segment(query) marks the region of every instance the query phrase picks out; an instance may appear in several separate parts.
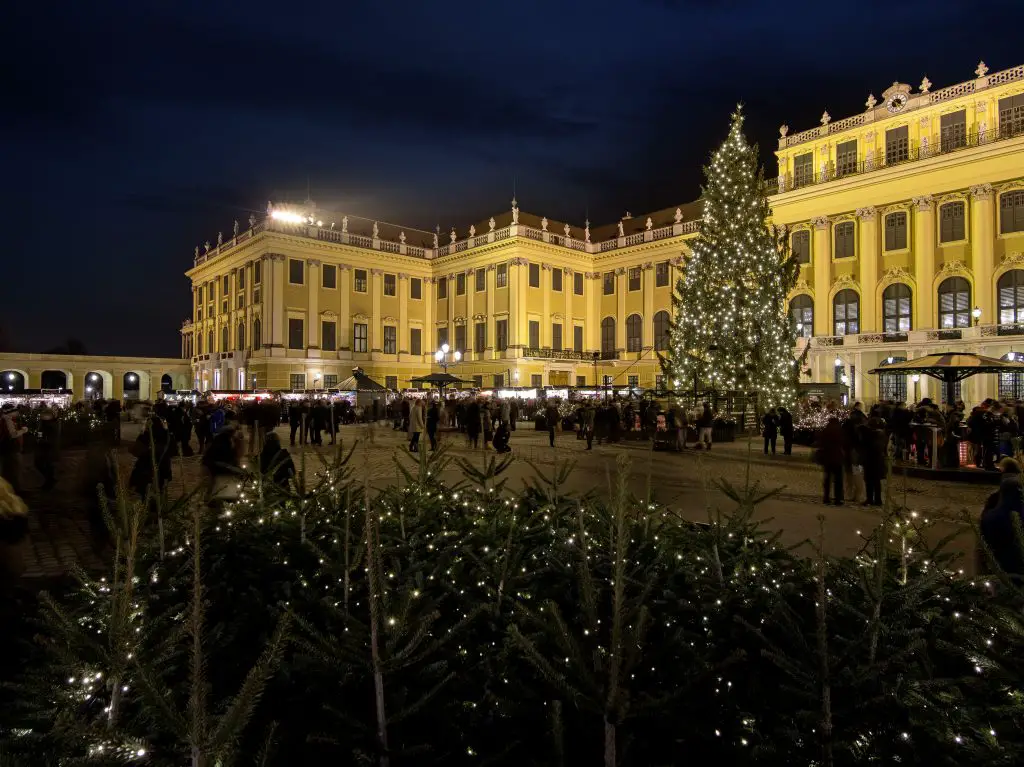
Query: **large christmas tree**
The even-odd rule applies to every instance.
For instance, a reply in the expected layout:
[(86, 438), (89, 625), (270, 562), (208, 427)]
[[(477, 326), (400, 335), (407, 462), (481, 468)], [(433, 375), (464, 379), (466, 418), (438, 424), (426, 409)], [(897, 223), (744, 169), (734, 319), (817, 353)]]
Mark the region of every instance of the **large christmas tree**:
[(796, 282), (798, 266), (768, 222), (769, 210), (756, 148), (750, 145), (743, 134), (743, 113), (739, 107), (733, 115), (729, 135), (705, 169), (706, 180), (702, 193), (704, 209), (699, 237), (694, 241), (674, 298), (675, 317), (666, 354), (661, 359), (663, 370), (676, 390), (693, 387), (711, 390), (757, 392), (760, 408), (794, 404), (798, 371), (792, 352), (796, 337), (787, 316), (787, 295)]

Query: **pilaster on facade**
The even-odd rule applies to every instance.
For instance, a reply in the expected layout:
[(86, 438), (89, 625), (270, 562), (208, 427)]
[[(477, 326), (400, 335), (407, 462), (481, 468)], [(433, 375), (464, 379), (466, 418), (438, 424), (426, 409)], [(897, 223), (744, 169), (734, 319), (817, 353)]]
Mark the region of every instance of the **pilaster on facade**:
[(306, 259), (307, 293), (307, 354), (311, 357), (320, 357), (320, 332), (319, 297), (321, 278), (320, 273), (321, 262), (316, 259)]
[[(815, 294), (819, 301), (829, 298), (829, 289), (831, 282), (832, 261), (830, 243), (830, 219), (825, 216), (819, 216), (812, 220), (813, 228), (812, 260), (813, 266)], [(815, 335), (829, 335), (829, 313), (825, 311), (814, 311), (813, 323)]]
[(914, 327), (922, 328), (936, 326), (933, 312), (932, 287), (935, 275), (935, 235), (934, 200), (929, 194), (913, 198), (912, 202), (915, 220), (913, 250), (914, 254), (914, 273), (919, 288), (916, 302), (917, 314)]

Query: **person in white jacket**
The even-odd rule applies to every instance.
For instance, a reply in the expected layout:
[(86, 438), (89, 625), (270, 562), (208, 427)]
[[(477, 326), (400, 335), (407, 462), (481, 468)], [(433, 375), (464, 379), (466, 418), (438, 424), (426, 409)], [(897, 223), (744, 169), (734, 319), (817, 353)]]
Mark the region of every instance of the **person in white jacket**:
[(418, 445), (421, 432), (424, 430), (425, 422), (425, 407), (422, 399), (415, 401), (410, 413), (409, 431), (410, 437), (409, 450), (412, 452), (418, 452)]

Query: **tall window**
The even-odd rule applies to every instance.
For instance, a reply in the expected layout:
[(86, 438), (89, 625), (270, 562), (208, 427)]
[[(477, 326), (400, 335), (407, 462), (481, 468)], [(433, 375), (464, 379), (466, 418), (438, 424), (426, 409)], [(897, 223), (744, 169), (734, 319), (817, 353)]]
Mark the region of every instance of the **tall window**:
[[(899, 373), (880, 373), (878, 379), (880, 400), (894, 402), (907, 402), (907, 375)], [(888, 364), (892, 364), (905, 361), (906, 357), (893, 357), (892, 362), (887, 361), (882, 365)]]
[(626, 324), (627, 346), (627, 351), (632, 352), (639, 352), (642, 348), (642, 320), (639, 314), (632, 314), (627, 317)]
[(584, 274), (580, 272), (573, 273), (574, 295), (584, 295)]
[(791, 247), (792, 253), (799, 264), (810, 264), (810, 231), (806, 229), (802, 229), (793, 232), (791, 239)]
[(813, 302), (810, 296), (806, 294), (801, 294), (794, 297), (790, 304), (790, 313), (792, 320), (795, 335), (798, 337), (809, 338), (813, 335)]
[(466, 348), (466, 326), (464, 325), (456, 325), (454, 337), (455, 338), (454, 349), (460, 352), (465, 352)]
[(237, 344), (236, 348), (243, 351), (246, 347), (246, 327), (244, 322), (240, 322), (237, 326)]
[(292, 284), (300, 285), (304, 284), (304, 262), (300, 259), (289, 259), (289, 282)]
[(353, 279), (353, 288), (354, 292), (365, 293), (367, 292), (367, 272), (363, 269), (355, 269)]
[(305, 349), (304, 338), (304, 321), (300, 318), (288, 318), (288, 348), (293, 349)]
[(456, 295), (464, 295), (466, 291), (466, 277), (465, 272), (459, 272), (456, 276)]
[(886, 164), (889, 165), (905, 161), (909, 158), (909, 143), (908, 126), (905, 125), (900, 127), (887, 130), (885, 139), (886, 141)]
[(321, 349), (328, 351), (335, 351), (337, 348), (337, 335), (336, 331), (337, 325), (335, 321), (322, 320), (321, 325)]
[(653, 320), (654, 346), (655, 350), (662, 351), (669, 349), (670, 320), (669, 312), (662, 310), (655, 314)]
[(368, 348), (368, 327), (366, 323), (353, 323), (353, 352), (367, 352)]
[(481, 352), (485, 350), (487, 346), (487, 326), (486, 322), (479, 322), (474, 325), (475, 336), (474, 349), (479, 352)]
[(414, 278), (410, 278), (410, 298), (414, 300), (422, 300), (422, 278), (412, 277)]
[(220, 351), (225, 352), (230, 349), (229, 342), (229, 330), (227, 325), (224, 325), (221, 330), (221, 346)]
[(224, 275), (222, 279), (222, 295), (227, 296), (230, 291), (230, 275)]
[(528, 267), (528, 275), (529, 287), (533, 287), (536, 288), (540, 286), (540, 265), (537, 263), (530, 263)]
[(943, 281), (938, 287), (939, 323), (940, 328), (965, 328), (970, 326), (970, 286), (967, 280), (961, 277), (951, 277)]
[(290, 374), (290, 387), (292, 391), (301, 391), (305, 389), (306, 379), (305, 373)]
[(493, 374), (493, 388), (504, 388), (504, 374)]
[(844, 221), (834, 225), (834, 258), (849, 258), (855, 256), (855, 240), (854, 223), (851, 221)]
[(253, 270), (253, 283), (257, 285), (261, 283), (261, 261), (257, 260), (252, 262)]
[(896, 212), (888, 214), (885, 218), (885, 250), (888, 251), (907, 249), (907, 216), (906, 212)]
[(323, 385), (325, 389), (332, 389), (337, 387), (338, 383), (338, 374), (325, 374), (323, 378)]
[(814, 177), (813, 152), (809, 152), (794, 157), (794, 173), (793, 177), (794, 187), (801, 187), (813, 183)]
[(965, 240), (965, 204), (961, 202), (949, 202), (940, 206), (940, 242), (944, 243)]
[(211, 355), (214, 351), (214, 334), (213, 330), (209, 330), (207, 334), (207, 344), (206, 353)]
[(1008, 137), (1018, 135), (1024, 132), (1024, 93), (999, 99), (999, 129), (1000, 137)]
[(240, 291), (244, 290), (245, 286), (245, 267), (239, 267), (236, 272), (236, 289)]
[(638, 267), (631, 267), (628, 271), (628, 291), (639, 291), (641, 288), (641, 269)]
[(252, 343), (252, 347), (254, 351), (260, 350), (262, 345), (262, 325), (260, 317), (253, 320)]
[(603, 274), (603, 295), (613, 295), (615, 291), (615, 277), (614, 272), (608, 271)]
[(448, 327), (441, 327), (437, 329), (437, 348), (439, 349), (443, 346), (448, 343), (449, 338), (448, 331)]
[(911, 318), (912, 292), (908, 285), (897, 283), (889, 286), (884, 290), (882, 298), (883, 308), (883, 332), (888, 333), (905, 332), (911, 330), (912, 323)]
[(529, 338), (529, 346), (537, 349), (540, 345), (539, 335), (540, 325), (539, 321), (530, 320), (528, 324)]
[(383, 296), (396, 296), (397, 292), (397, 276), (394, 274), (383, 274)]
[(335, 289), (337, 285), (337, 266), (326, 264), (322, 266), (321, 270), (322, 288)]
[(664, 287), (669, 285), (669, 262), (667, 261), (656, 263), (655, 268), (655, 287)]
[(563, 270), (559, 268), (552, 268), (551, 273), (551, 289), (558, 292), (562, 292), (563, 276)]
[(966, 145), (966, 110), (961, 110), (957, 112), (941, 115), (940, 120), (940, 146), (943, 153), (962, 147)]
[(1004, 234), (1024, 231), (1024, 190), (1004, 192), (1000, 197), (1000, 232)]
[(531, 374), (531, 387), (536, 388), (541, 388), (543, 385), (543, 374)]
[(447, 299), (447, 277), (441, 277), (437, 279), (437, 299)]
[(551, 348), (559, 352), (562, 348), (562, 333), (563, 327), (561, 323), (552, 323), (552, 341)]
[(392, 391), (397, 391), (398, 387), (398, 375), (389, 375), (385, 377), (385, 387)]
[(843, 289), (838, 292), (833, 299), (834, 323), (834, 335), (840, 336), (859, 333), (859, 296), (853, 289)]
[(503, 263), (496, 265), (496, 287), (499, 288), (507, 287), (508, 275), (508, 267), (506, 263)]
[(411, 355), (422, 355), (422, 332), (420, 328), (410, 328), (410, 336), (409, 343)]
[(495, 322), (495, 332), (496, 336), (495, 341), (496, 350), (504, 352), (508, 348), (508, 319), (500, 319)]
[(1000, 276), (997, 285), (997, 289), (999, 304), (999, 324), (1013, 324), (1024, 323), (1024, 270), (1015, 269), (1006, 272)]
[(385, 325), (383, 328), (383, 352), (386, 354), (397, 354), (397, 328), (394, 326), (389, 326)]
[(836, 147), (836, 175), (840, 177), (857, 172), (857, 143), (856, 139), (839, 143)]
[(615, 319), (612, 317), (605, 317), (601, 323), (601, 349), (603, 353), (611, 353), (615, 351)]
[(475, 270), (475, 292), (482, 292), (486, 290), (486, 270), (483, 268), (479, 268)]
[(584, 330), (582, 326), (573, 326), (573, 350), (579, 353), (582, 353), (584, 348)]

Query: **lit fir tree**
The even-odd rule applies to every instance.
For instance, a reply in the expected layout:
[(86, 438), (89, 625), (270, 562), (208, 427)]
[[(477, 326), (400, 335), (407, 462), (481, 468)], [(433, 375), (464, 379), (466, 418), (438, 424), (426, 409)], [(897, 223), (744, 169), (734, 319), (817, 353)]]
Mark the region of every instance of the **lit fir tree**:
[(694, 241), (674, 298), (675, 317), (667, 353), (662, 357), (663, 370), (676, 389), (700, 386), (713, 390), (757, 392), (761, 408), (793, 404), (798, 371), (791, 352), (796, 340), (786, 313), (787, 295), (796, 282), (798, 267), (768, 223), (769, 210), (756, 148), (749, 145), (744, 135), (742, 110), (734, 112), (729, 135), (705, 169), (706, 180), (702, 193), (704, 209), (699, 238)]

